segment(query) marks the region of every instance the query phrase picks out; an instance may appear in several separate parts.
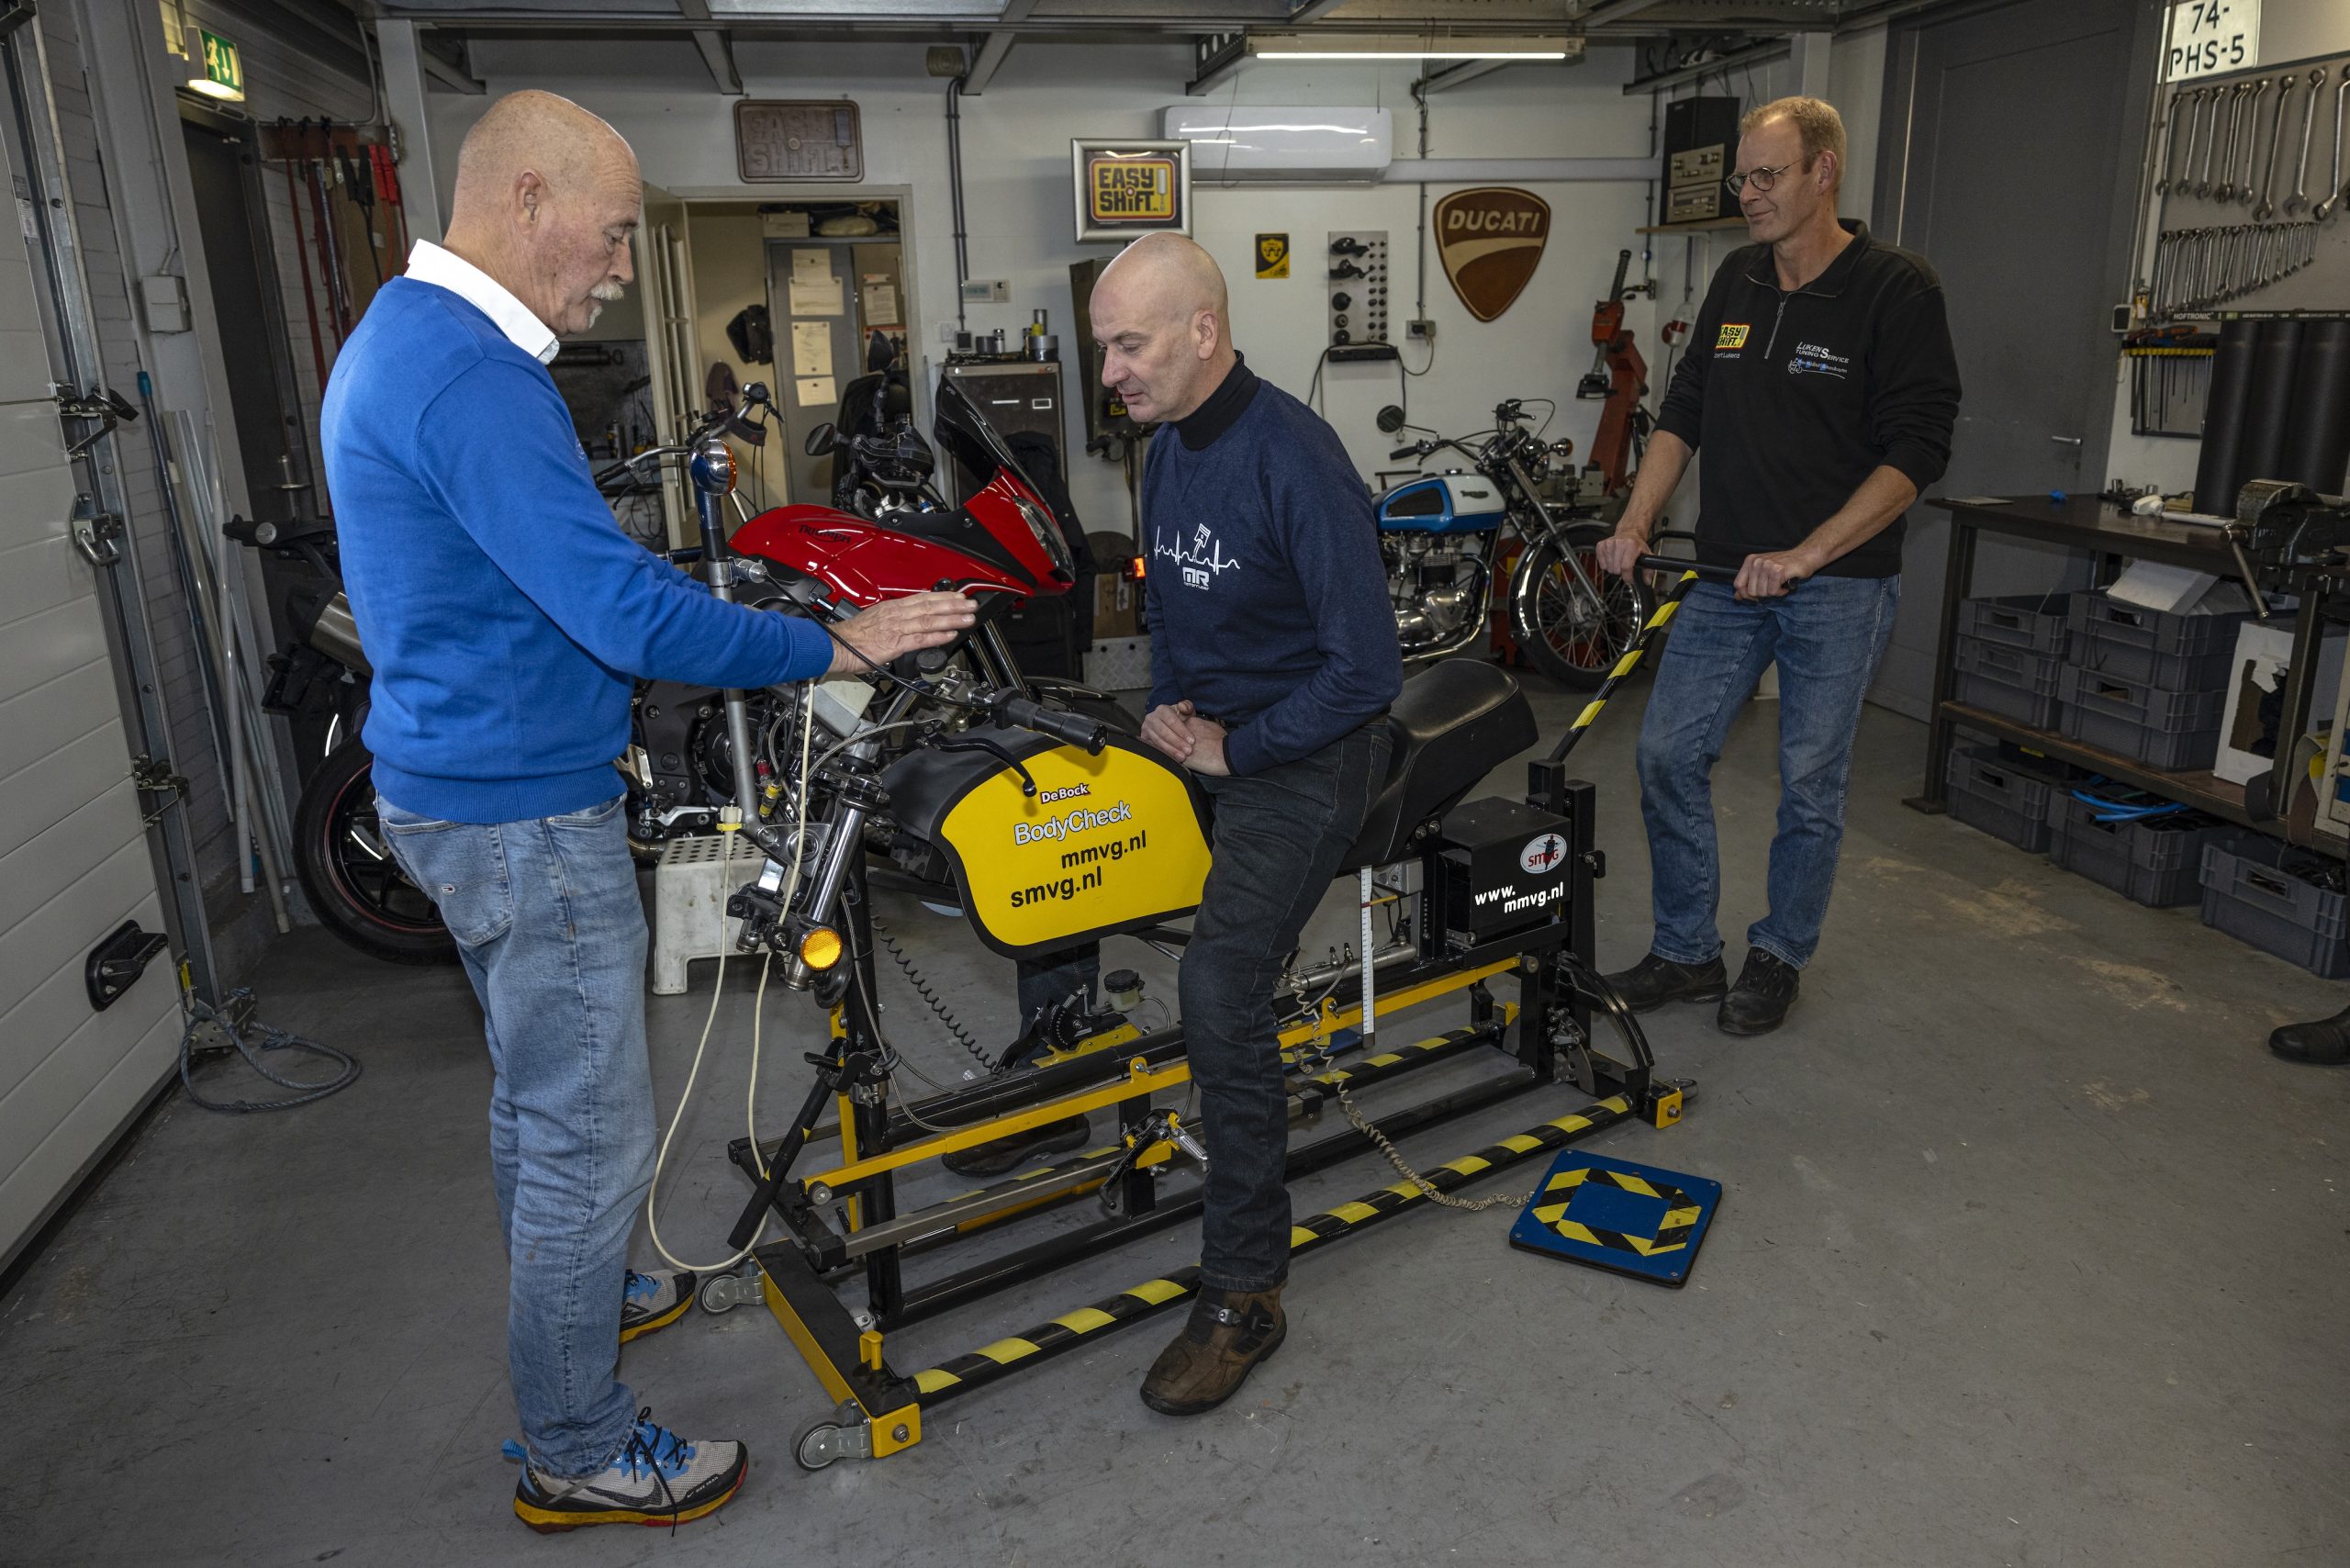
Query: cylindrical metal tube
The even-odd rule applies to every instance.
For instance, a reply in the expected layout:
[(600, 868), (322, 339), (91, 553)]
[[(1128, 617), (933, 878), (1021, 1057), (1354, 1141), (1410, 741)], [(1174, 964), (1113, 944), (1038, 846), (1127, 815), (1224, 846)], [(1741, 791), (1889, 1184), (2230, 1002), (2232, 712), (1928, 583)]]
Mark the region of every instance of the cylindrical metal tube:
[[(2256, 330), (2254, 367), (2245, 420), (2242, 470), (2235, 487), (2256, 479), (2285, 477), (2282, 467), (2303, 329), (2300, 319), (2271, 319), (2261, 321)], [(2233, 492), (2220, 512), (2232, 515)]]
[(2252, 375), (2256, 322), (2240, 318), (2222, 324), (2211, 367), (2204, 415), (2202, 442), (2195, 488), (2196, 510), (2207, 514), (2227, 516), (2233, 514), (2235, 495), (2241, 488), (2244, 428)]
[(2350, 465), (2350, 318), (2304, 320), (2288, 426), (2277, 476), (2304, 484), (2323, 494), (2342, 494)]

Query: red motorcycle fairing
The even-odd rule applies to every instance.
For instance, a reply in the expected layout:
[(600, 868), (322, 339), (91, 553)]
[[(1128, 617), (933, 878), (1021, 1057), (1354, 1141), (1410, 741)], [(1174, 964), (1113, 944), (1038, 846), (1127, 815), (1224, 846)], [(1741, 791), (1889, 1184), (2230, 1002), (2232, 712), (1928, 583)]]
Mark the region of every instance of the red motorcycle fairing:
[(729, 540), (734, 553), (760, 557), (823, 582), (832, 592), (860, 607), (951, 585), (965, 590), (1008, 592), (1022, 598), (1066, 593), (1074, 579), (1046, 551), (1031, 529), (1032, 515), (1046, 529), (1054, 526), (1050, 510), (1011, 470), (1002, 469), (961, 508), (891, 513), (881, 522), (821, 505), (789, 505), (759, 514), (742, 525)]

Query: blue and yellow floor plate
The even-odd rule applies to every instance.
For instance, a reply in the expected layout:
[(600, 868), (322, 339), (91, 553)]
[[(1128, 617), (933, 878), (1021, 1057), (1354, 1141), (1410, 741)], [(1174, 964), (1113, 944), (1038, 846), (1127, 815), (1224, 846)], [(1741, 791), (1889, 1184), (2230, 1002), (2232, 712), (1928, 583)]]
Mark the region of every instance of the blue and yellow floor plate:
[(1676, 1287), (1684, 1283), (1723, 1193), (1718, 1182), (1571, 1149), (1553, 1163), (1509, 1234), (1511, 1246)]

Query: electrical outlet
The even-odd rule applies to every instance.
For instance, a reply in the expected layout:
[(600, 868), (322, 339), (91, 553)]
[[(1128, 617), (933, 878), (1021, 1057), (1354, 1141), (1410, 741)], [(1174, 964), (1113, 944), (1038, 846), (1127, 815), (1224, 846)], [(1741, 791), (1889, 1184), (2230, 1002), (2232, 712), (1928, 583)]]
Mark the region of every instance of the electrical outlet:
[(1435, 324), (1431, 319), (1418, 319), (1407, 321), (1407, 338), (1433, 342), (1435, 335)]

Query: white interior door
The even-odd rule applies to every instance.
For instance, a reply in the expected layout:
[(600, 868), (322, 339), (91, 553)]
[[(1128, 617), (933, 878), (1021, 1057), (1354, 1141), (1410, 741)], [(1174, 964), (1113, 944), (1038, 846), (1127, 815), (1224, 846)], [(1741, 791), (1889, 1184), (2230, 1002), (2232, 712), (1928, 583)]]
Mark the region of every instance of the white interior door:
[[(638, 284), (643, 295), (654, 418), (658, 441), (665, 445), (680, 442), (691, 427), (692, 413), (699, 402), (695, 306), (686, 206), (678, 197), (650, 185), (643, 186), (643, 218), (635, 240)], [(674, 465), (663, 491), (665, 514), (673, 546), (699, 538), (680, 465)]]
[[(12, 1259), (173, 1067), (178, 1024), (177, 993), (168, 956), (160, 958), (103, 1012), (93, 1007), (84, 976), (89, 953), (128, 919), (154, 934), (165, 929), (155, 871), (130, 775), (129, 754), (93, 566), (73, 543), (71, 522), (76, 492), (49, 381), (31, 255), (15, 224), (0, 243), (0, 1265)], [(0, 141), (0, 183), (14, 184), (6, 145)]]

